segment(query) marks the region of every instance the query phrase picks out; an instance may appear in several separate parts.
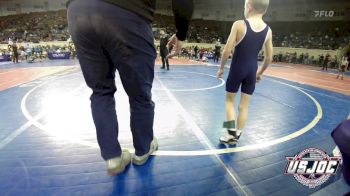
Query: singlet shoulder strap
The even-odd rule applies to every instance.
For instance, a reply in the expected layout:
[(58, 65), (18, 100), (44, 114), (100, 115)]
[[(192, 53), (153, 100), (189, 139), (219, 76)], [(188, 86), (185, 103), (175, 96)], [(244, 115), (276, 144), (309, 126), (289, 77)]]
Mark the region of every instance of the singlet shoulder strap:
[(246, 19), (244, 19), (244, 21), (246, 26), (247, 32), (249, 28), (250, 31), (252, 31), (249, 21)]
[(270, 27), (266, 24), (265, 28), (259, 31), (255, 31), (251, 26), (249, 21), (246, 19), (244, 19), (245, 25), (246, 23), (247, 31), (249, 29), (251, 31), (255, 33), (257, 33), (268, 32), (269, 28)]
[(270, 28), (267, 24), (264, 30), (265, 31), (268, 33), (270, 29)]

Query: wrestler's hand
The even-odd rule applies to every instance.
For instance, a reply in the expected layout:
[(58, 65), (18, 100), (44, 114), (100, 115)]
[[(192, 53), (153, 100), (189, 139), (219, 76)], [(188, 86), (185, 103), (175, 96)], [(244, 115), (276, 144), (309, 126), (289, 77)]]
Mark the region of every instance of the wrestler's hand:
[(179, 55), (179, 54), (181, 50), (183, 45), (183, 41), (179, 40), (176, 36), (176, 34), (174, 34), (169, 40), (168, 44), (167, 45), (168, 49), (171, 45), (172, 46), (174, 47), (169, 55), (167, 55), (167, 57), (168, 59), (173, 57)]
[(225, 70), (220, 68), (217, 73), (217, 75), (216, 75), (218, 79), (223, 77), (224, 71)]
[(256, 81), (257, 83), (261, 81), (262, 79), (262, 74), (258, 73), (256, 76)]

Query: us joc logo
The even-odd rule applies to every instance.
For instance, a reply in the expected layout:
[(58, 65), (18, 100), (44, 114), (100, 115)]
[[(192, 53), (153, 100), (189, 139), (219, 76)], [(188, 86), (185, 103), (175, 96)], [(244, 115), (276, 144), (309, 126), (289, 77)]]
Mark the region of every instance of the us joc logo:
[(293, 175), (296, 180), (302, 184), (310, 188), (314, 188), (325, 183), (329, 179), (331, 175), (335, 175), (339, 166), (342, 157), (330, 157), (327, 153), (322, 150), (315, 148), (308, 148), (293, 157), (287, 157), (288, 163), (285, 172), (286, 175)]

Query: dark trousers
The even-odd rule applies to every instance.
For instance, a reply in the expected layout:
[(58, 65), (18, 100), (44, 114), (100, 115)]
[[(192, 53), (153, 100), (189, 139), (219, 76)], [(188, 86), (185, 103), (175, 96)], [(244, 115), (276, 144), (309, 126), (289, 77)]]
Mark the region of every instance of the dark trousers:
[(14, 53), (13, 56), (13, 61), (14, 63), (18, 63), (18, 55), (19, 57), (18, 53)]
[(161, 44), (160, 49), (160, 54), (162, 62), (162, 68), (165, 68), (165, 65), (169, 70), (169, 60), (166, 58), (169, 52), (166, 46), (162, 46)]
[(167, 69), (169, 69), (169, 60), (165, 57), (167, 56), (161, 56), (162, 64), (162, 68), (165, 68), (166, 65)]
[(328, 68), (328, 62), (324, 61), (326, 62), (323, 63), (322, 70), (326, 70), (327, 72)]
[(154, 40), (151, 26), (151, 22), (145, 20), (136, 14), (109, 3), (97, 0), (75, 0), (69, 5), (68, 12), (68, 28), (74, 42), (81, 67), (87, 85), (92, 89), (91, 102), (92, 115), (96, 129), (98, 143), (100, 147), (102, 156), (105, 160), (121, 155), (121, 148), (118, 139), (118, 122), (116, 112), (114, 95), (116, 91), (115, 75), (117, 69), (124, 88), (129, 97), (130, 111), (130, 125), (133, 137), (133, 142), (136, 155), (143, 155), (149, 151), (150, 145), (153, 138), (154, 104), (152, 100), (151, 92), (154, 75), (154, 66), (156, 55), (154, 44)]
[(220, 54), (214, 54), (214, 59), (213, 57), (214, 63), (216, 62), (219, 62)]
[[(343, 169), (343, 176), (348, 185), (350, 186), (350, 147), (348, 142), (349, 138), (350, 123), (350, 119), (347, 120), (341, 123), (335, 128), (331, 134), (333, 139), (335, 143), (338, 147), (342, 155), (343, 166), (342, 171)], [(349, 195), (347, 194), (346, 194), (344, 195)]]

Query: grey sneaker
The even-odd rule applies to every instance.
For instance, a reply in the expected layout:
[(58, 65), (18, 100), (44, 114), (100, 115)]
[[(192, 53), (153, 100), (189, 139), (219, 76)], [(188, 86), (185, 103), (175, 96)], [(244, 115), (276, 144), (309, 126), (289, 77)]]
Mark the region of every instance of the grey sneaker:
[(150, 145), (150, 149), (149, 152), (141, 156), (134, 155), (132, 159), (133, 164), (138, 165), (143, 165), (148, 159), (151, 154), (158, 149), (158, 145), (157, 140), (158, 139), (154, 138), (151, 143)]
[(126, 166), (130, 164), (131, 160), (131, 155), (129, 151), (123, 148), (121, 156), (106, 160), (107, 172), (109, 175), (113, 176), (123, 172), (125, 170)]

